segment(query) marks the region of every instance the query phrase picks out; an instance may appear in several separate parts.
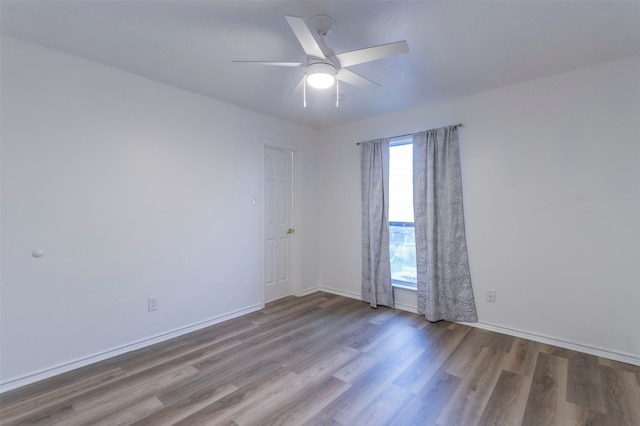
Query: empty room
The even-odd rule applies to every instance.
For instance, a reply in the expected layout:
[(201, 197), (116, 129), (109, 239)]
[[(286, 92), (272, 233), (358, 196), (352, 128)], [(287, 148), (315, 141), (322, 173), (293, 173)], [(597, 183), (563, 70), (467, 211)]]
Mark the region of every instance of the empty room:
[(640, 425), (640, 1), (428, 1), (0, 0), (0, 425), (622, 425)]

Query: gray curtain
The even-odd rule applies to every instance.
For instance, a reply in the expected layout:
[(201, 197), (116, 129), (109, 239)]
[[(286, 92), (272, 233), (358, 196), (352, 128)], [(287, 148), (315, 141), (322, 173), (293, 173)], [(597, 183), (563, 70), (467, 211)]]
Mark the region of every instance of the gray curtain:
[(389, 238), (388, 210), (389, 206), (389, 140), (385, 138), (360, 143), (361, 151), (362, 226), (362, 300), (369, 303), (374, 309), (379, 305), (394, 307), (390, 267)]
[(424, 315), (429, 322), (442, 320), (476, 322), (477, 317), (470, 275), (465, 233), (457, 125), (413, 134), (414, 188), (414, 212), (417, 268), (417, 286), (418, 312)]

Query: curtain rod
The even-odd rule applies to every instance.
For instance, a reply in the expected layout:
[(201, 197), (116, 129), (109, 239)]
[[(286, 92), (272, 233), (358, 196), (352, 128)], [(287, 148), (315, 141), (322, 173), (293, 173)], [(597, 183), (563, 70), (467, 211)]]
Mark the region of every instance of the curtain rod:
[[(449, 126), (444, 126), (447, 127), (464, 127), (463, 123), (457, 123), (457, 124)], [(405, 135), (395, 136), (389, 139), (397, 138), (400, 138), (405, 137), (412, 136), (411, 134), (407, 134)], [(357, 142), (356, 145), (361, 145), (361, 142)]]

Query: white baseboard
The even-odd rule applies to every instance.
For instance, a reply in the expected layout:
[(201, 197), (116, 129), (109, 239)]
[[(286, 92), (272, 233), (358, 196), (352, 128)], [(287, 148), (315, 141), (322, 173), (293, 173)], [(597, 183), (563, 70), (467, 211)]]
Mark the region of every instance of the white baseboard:
[(401, 310), (412, 313), (416, 314), (418, 313), (416, 308), (410, 305), (402, 304), (404, 303), (398, 302), (396, 299), (395, 304), (395, 308)]
[(320, 287), (316, 286), (311, 288), (302, 290), (299, 295), (300, 297), (304, 296), (320, 291), (322, 291)]
[(316, 291), (321, 291), (346, 297), (358, 300), (361, 300), (361, 294), (357, 293), (349, 292), (339, 289), (323, 286), (318, 286), (317, 288), (316, 286)]
[[(411, 294), (415, 300), (415, 291), (411, 290), (407, 290), (400, 288), (394, 288), (394, 292), (395, 300), (394, 299), (395, 308), (413, 313), (417, 313), (417, 309), (416, 306), (410, 303)], [(309, 294), (315, 291), (321, 291), (346, 297), (358, 300), (361, 300), (361, 294), (355, 293), (329, 287), (318, 286), (305, 293)], [(410, 296), (407, 298), (402, 296)]]
[(462, 324), (495, 332), (551, 345), (584, 353), (630, 364), (640, 366), (640, 356), (635, 355), (612, 350), (605, 348), (585, 344), (540, 334), (479, 321), (475, 323), (459, 322)]
[[(463, 324), (473, 327), (480, 328), (516, 337), (520, 337), (526, 339), (588, 354), (617, 361), (640, 366), (640, 356), (613, 350), (554, 337), (503, 326), (495, 324), (480, 321), (476, 323), (460, 322)], [(411, 301), (415, 300), (415, 292), (399, 288), (394, 288), (395, 300), (395, 308), (417, 314), (417, 306)], [(341, 290), (319, 286), (317, 290), (352, 298), (360, 300), (360, 294), (348, 293)], [(413, 294), (413, 300), (411, 300), (411, 294)]]
[(73, 370), (119, 355), (171, 339), (242, 315), (244, 315), (261, 309), (265, 306), (262, 304), (256, 304), (251, 306), (183, 327), (178, 328), (173, 330), (117, 347), (98, 353), (61, 364), (0, 383), (0, 393), (12, 390), (24, 386)]

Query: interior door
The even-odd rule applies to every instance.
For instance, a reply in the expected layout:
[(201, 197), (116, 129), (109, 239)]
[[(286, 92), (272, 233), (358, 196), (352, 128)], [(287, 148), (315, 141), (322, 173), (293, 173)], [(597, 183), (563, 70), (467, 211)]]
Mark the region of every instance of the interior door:
[(293, 238), (295, 238), (295, 230), (293, 226), (293, 153), (288, 151), (265, 147), (264, 152), (264, 254), (265, 303), (285, 296), (293, 294), (293, 282), (292, 275)]

